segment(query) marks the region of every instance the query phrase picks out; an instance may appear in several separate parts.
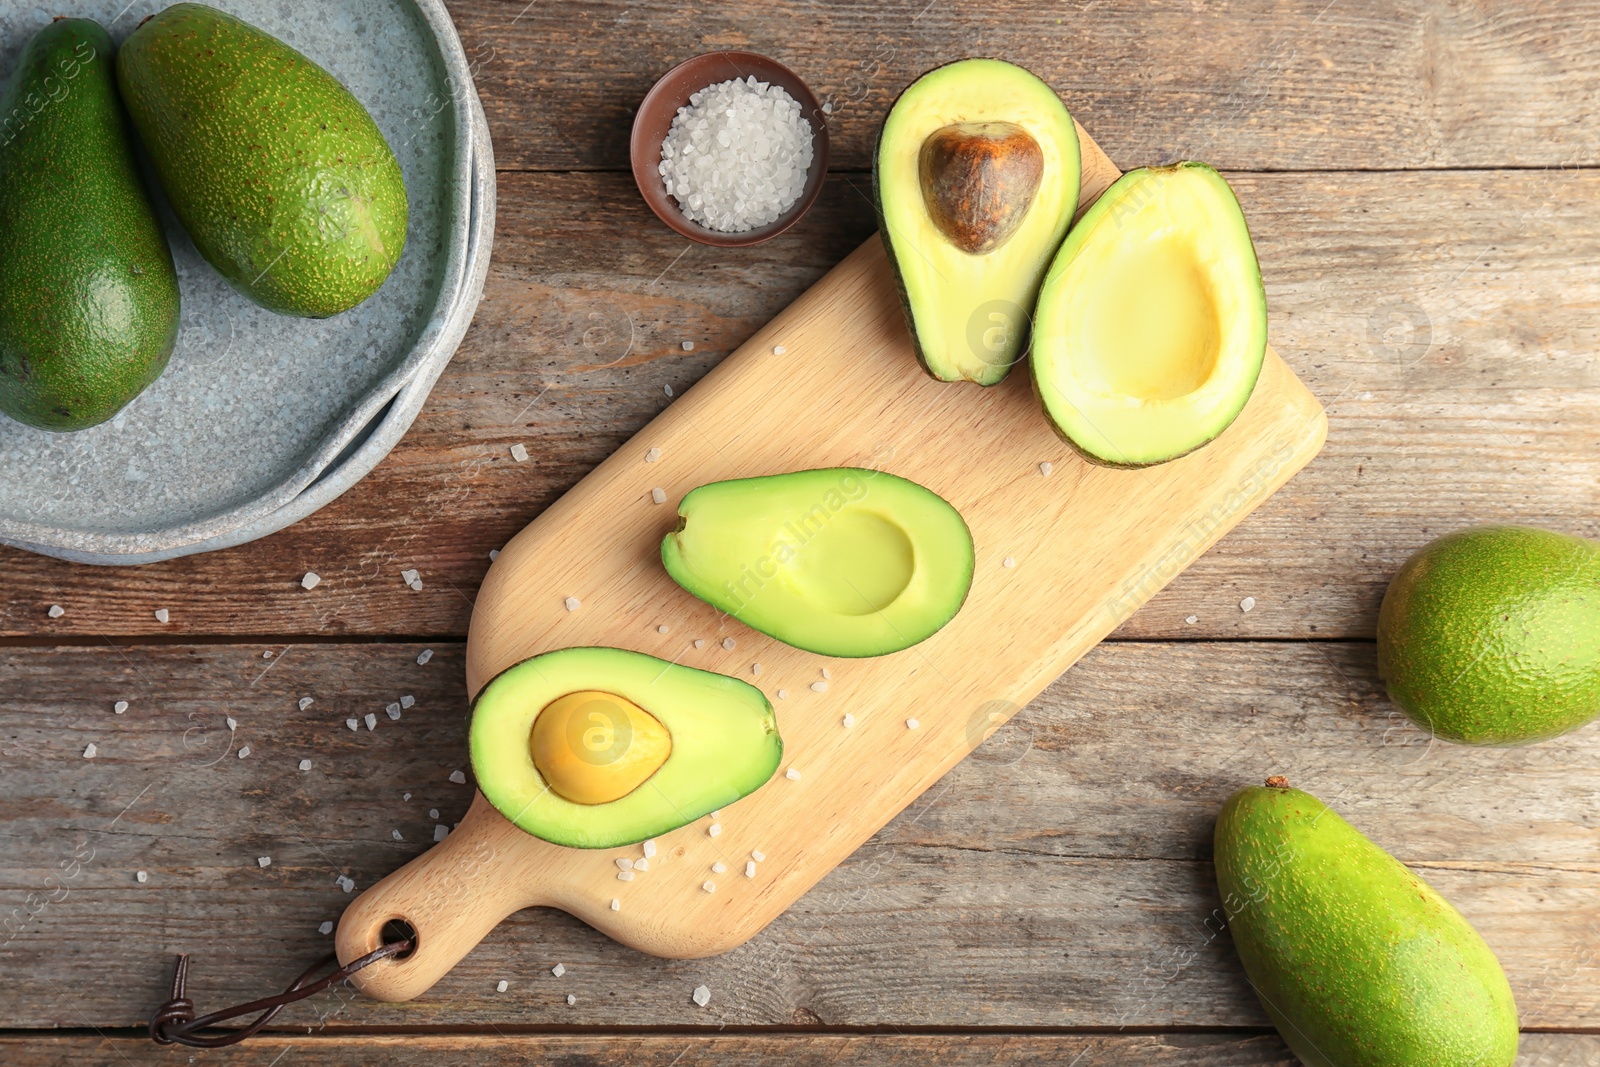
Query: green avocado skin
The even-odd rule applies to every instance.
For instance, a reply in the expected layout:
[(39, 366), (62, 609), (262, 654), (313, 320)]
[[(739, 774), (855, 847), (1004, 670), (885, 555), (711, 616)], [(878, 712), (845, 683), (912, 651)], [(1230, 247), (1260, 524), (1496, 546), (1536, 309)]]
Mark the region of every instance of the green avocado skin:
[(402, 173), (391, 149), (366, 109), (329, 73), (280, 40), (232, 16), (201, 4), (179, 3), (150, 18), (127, 39), (118, 56), (117, 73), (123, 97), (174, 210), (203, 257), (250, 299), (277, 313), (316, 318), (337, 314), (361, 303), (381, 286), (401, 256), (407, 232), (408, 204)]
[(1600, 715), (1600, 544), (1531, 526), (1476, 526), (1441, 537), (1418, 550), (1404, 565), (1387, 589), (1378, 620), (1378, 669), (1392, 699), (1421, 726), (1446, 739), (1476, 744), (1519, 744), (1542, 740), (1576, 729)]
[(1236, 949), (1265, 1010), (1289, 1046), (1308, 1067), (1509, 1067), (1517, 1057), (1518, 1021), (1512, 993), (1497, 959), (1469, 923), (1427, 884), (1312, 795), (1292, 788), (1250, 787), (1232, 796), (1221, 809), (1215, 831), (1215, 862), (1218, 885)]
[(177, 339), (180, 301), (176, 272), (162, 227), (139, 176), (126, 119), (115, 88), (113, 46), (107, 31), (88, 19), (59, 19), (38, 32), (26, 46), (0, 103), (0, 411), (27, 425), (58, 432), (84, 429), (110, 419), (163, 372)]

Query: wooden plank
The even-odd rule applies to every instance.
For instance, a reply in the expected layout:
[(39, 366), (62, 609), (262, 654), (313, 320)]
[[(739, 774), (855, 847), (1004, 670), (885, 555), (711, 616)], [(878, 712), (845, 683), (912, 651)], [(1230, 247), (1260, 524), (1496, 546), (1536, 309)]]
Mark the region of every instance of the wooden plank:
[[(1537, 746), (1500, 751), (1429, 743), (1381, 697), (1364, 643), (1123, 643), (1100, 646), (750, 944), (714, 960), (669, 961), (638, 955), (555, 910), (519, 912), (423, 999), (397, 1006), (328, 994), (284, 1019), (375, 1025), (772, 1025), (812, 1019), (831, 1026), (1249, 1027), (1266, 1025), (1216, 920), (1208, 844), (1215, 810), (1235, 788), (1278, 771), (1317, 794), (1437, 885), (1475, 923), (1506, 964), (1528, 1028), (1600, 1028), (1600, 726)], [(0, 770), (7, 862), (0, 870), (0, 1016), (11, 1026), (137, 1026), (162, 998), (172, 952), (194, 952), (194, 993), (204, 1011), (278, 989), (330, 945), (316, 930), (351, 900), (334, 882), (343, 873), (363, 889), (428, 846), (434, 825), (460, 819), (472, 790), (447, 779), (465, 760), (461, 646), (441, 646), (427, 667), (416, 666), (416, 644), (297, 647), (268, 662), (255, 646), (17, 649), (0, 651)], [(382, 706), (408, 692), (418, 702), (391, 723)], [(376, 713), (377, 730), (348, 731), (345, 717)], [(714, 992), (709, 1009), (695, 1009), (688, 994), (703, 982)]]
[(1600, 154), (1592, 126), (1574, 117), (1573, 103), (1600, 94), (1600, 8), (1591, 0), (1548, 7), (1498, 0), (1462, 5), (1435, 0), (1201, 4), (1178, 0), (1138, 5), (1136, 18), (1116, 4), (1049, 5), (961, 0), (813, 4), (786, 0), (754, 6), (725, 1), (651, 10), (646, 18), (625, 0), (527, 8), (521, 0), (455, 0), (450, 4), (485, 102), (501, 168), (624, 168), (633, 109), (657, 76), (689, 55), (720, 47), (746, 48), (774, 56), (794, 68), (833, 110), (830, 129), (835, 167), (865, 169), (879, 123), (892, 100), (915, 77), (931, 67), (976, 54), (1024, 64), (1052, 84), (1122, 167), (1197, 157), (1236, 170), (1594, 165)]
[[(933, 1062), (945, 1067), (1031, 1067), (1043, 1063), (1070, 1063), (1083, 1067), (1136, 1063), (1150, 1067), (1297, 1067), (1298, 1062), (1274, 1034), (1083, 1034), (1030, 1032), (967, 1034), (821, 1034), (637, 1035), (549, 1033), (482, 1036), (432, 1034), (304, 1035), (266, 1034), (222, 1055), (231, 1064), (267, 1067), (276, 1062), (333, 1067), (381, 1063), (395, 1067), (438, 1064), (495, 1066), (558, 1063), (565, 1067), (587, 1067), (620, 1063), (641, 1067), (761, 1067), (774, 1062), (799, 1067), (919, 1067)], [(0, 1037), (0, 1058), (11, 1067), (78, 1067), (89, 1062), (134, 1066), (171, 1064), (176, 1053), (140, 1038), (78, 1036)], [(1600, 1064), (1600, 1035), (1535, 1033), (1523, 1035), (1519, 1061), (1525, 1067), (1593, 1067)]]
[[(776, 1063), (807, 1067), (921, 1067), (932, 1062), (949, 1067), (1000, 1067), (1075, 1062), (1081, 1067), (1134, 1063), (1160, 1067), (1293, 1067), (1298, 1063), (1274, 1034), (1086, 1035), (1054, 1034), (909, 1035), (903, 1034), (849, 1035), (834, 1034), (628, 1035), (542, 1033), (537, 1035), (467, 1036), (426, 1034), (342, 1036), (262, 1035), (227, 1055), (229, 1063), (266, 1067), (282, 1057), (287, 1064), (341, 1067), (381, 1062), (392, 1067), (446, 1063), (457, 1066), (560, 1063), (564, 1067), (625, 1063), (639, 1067), (752, 1067)], [(78, 1067), (88, 1061), (123, 1065), (170, 1064), (174, 1053), (145, 1039), (74, 1037), (0, 1037), (0, 1058), (11, 1067)], [(1571, 1056), (1593, 1048), (1600, 1057), (1600, 1038), (1530, 1034), (1525, 1050)], [(1547, 1061), (1575, 1067), (1583, 1060), (1569, 1059)]]
[[(1381, 590), (1405, 556), (1432, 536), (1473, 521), (1524, 521), (1600, 536), (1595, 493), (1600, 471), (1600, 173), (1499, 171), (1482, 173), (1232, 175), (1259, 246), (1270, 298), (1273, 343), (1330, 409), (1330, 442), (1314, 463), (1120, 629), (1123, 637), (1370, 636)], [(683, 243), (649, 218), (627, 175), (510, 175), (502, 175), (496, 260), (475, 326), (410, 434), (373, 475), (321, 513), (265, 541), (228, 552), (136, 569), (80, 568), (0, 548), (0, 633), (100, 641), (105, 634), (463, 634), (488, 555), (667, 405), (666, 385), (681, 393), (873, 231), (860, 177), (835, 177), (814, 213), (786, 236), (734, 255)], [(421, 594), (405, 588), (398, 571), (416, 565), (426, 578)], [(517, 465), (506, 449), (523, 440), (535, 458)], [(307, 568), (325, 577), (309, 595), (298, 583)], [(52, 602), (68, 608), (60, 621), (45, 616)], [(1246, 594), (1258, 602), (1247, 616), (1237, 606)], [(163, 605), (172, 615), (163, 626), (150, 613)]]

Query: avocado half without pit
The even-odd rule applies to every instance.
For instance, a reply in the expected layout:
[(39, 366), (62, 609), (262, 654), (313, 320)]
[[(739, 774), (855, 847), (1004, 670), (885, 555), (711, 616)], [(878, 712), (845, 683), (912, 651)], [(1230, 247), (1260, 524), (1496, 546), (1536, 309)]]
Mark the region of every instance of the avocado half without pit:
[(1114, 183), (1072, 229), (1052, 264), (1038, 296), (1031, 359), (1034, 383), (1047, 416), (1062, 437), (1091, 462), (1118, 467), (1146, 466), (1180, 457), (1220, 435), (1243, 409), (1256, 383), (1265, 355), (1267, 324), (1265, 295), (1254, 249), (1240, 206), (1227, 182), (1207, 164), (1186, 161), (1172, 166), (1133, 170)]
[(860, 468), (829, 468), (707, 484), (687, 493), (679, 507), (679, 527), (664, 538), (661, 551), (665, 570), (683, 589), (753, 628), (800, 649), (837, 657), (877, 656), (904, 649), (931, 636), (957, 614), (970, 588), (974, 567), (973, 541), (964, 520), (952, 505), (926, 487), (891, 474)]
[(1049, 261), (1061, 242), (1078, 204), (1080, 173), (1079, 143), (1072, 117), (1051, 88), (1028, 71), (995, 59), (969, 59), (943, 66), (922, 76), (901, 94), (883, 125), (874, 158), (875, 197), (885, 248), (897, 279), (915, 349), (927, 372), (937, 379), (993, 385), (1003, 379), (1025, 350), (1030, 312)]
[(636, 843), (679, 827), (753, 792), (771, 777), (781, 758), (782, 744), (772, 706), (757, 688), (737, 679), (614, 648), (582, 647), (548, 653), (520, 662), (491, 680), (474, 702), (469, 740), (473, 770), (485, 798), (515, 826), (544, 840), (571, 847), (606, 848)]

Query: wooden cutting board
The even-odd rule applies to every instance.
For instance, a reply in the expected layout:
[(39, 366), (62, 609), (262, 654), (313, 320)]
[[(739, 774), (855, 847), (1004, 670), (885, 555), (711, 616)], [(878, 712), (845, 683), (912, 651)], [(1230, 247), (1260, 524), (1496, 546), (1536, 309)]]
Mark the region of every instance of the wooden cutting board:
[[(875, 235), (514, 538), (490, 570), (475, 605), (468, 645), (469, 692), (522, 658), (564, 647), (608, 644), (751, 680), (773, 700), (785, 746), (782, 768), (765, 786), (711, 818), (660, 837), (648, 872), (620, 882), (615, 859), (642, 857), (640, 846), (591, 852), (552, 845), (517, 830), (478, 795), (462, 825), (443, 843), (376, 885), (348, 908), (337, 935), (344, 962), (377, 947), (385, 921), (404, 917), (420, 937), (412, 956), (371, 966), (354, 980), (369, 996), (398, 1001), (422, 994), (509, 913), (535, 904), (562, 908), (626, 945), (663, 957), (698, 957), (727, 951), (752, 937), (1308, 462), (1325, 441), (1326, 418), (1317, 400), (1270, 349), (1252, 400), (1218, 440), (1181, 460), (1137, 472), (1086, 464), (1053, 434), (1032, 395), (1026, 366), (992, 389), (931, 381), (913, 356), (890, 268)], [(719, 614), (672, 583), (659, 562), (659, 541), (675, 526), (677, 500), (706, 482), (827, 466), (880, 468), (925, 484), (957, 506), (974, 534), (977, 564), (971, 594), (956, 619), (912, 649), (876, 659), (835, 660), (792, 649)], [(1115, 179), (1119, 172), (1080, 127), (1084, 165), (1082, 210)]]

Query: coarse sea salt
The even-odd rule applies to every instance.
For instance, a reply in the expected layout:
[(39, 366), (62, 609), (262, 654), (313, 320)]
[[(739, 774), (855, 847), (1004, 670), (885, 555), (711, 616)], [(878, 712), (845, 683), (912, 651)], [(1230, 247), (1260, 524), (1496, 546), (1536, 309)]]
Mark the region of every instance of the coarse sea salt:
[(813, 132), (799, 105), (782, 87), (759, 81), (753, 76), (713, 84), (691, 95), (688, 106), (679, 108), (662, 147), (658, 170), (668, 191), (688, 219), (719, 232), (742, 232), (774, 222), (800, 200), (813, 157)]

